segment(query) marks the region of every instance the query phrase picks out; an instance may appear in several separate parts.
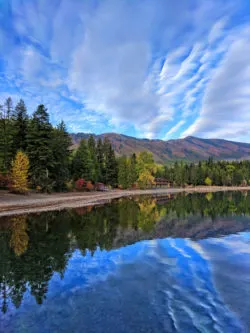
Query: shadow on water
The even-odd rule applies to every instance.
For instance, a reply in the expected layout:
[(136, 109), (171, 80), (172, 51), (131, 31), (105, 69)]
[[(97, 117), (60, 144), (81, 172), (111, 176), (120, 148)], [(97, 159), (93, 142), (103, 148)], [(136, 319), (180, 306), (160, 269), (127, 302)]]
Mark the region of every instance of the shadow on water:
[[(137, 332), (140, 327), (142, 332), (198, 332), (201, 328), (206, 332), (219, 332), (229, 328), (231, 332), (245, 332), (250, 324), (247, 318), (247, 308), (250, 303), (250, 292), (247, 286), (250, 281), (249, 246), (250, 213), (250, 193), (233, 192), (228, 194), (218, 193), (167, 196), (145, 197), (121, 199), (100, 207), (88, 207), (69, 210), (18, 216), (0, 219), (0, 332), (11, 332)], [(237, 286), (236, 272), (241, 275), (242, 282)], [(54, 317), (49, 319), (51, 312)]]

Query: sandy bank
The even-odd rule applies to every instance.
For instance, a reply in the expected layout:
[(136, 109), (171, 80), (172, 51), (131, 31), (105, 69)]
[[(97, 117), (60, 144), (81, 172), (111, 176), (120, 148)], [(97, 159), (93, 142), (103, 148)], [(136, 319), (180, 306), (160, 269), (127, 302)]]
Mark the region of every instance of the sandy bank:
[(104, 204), (109, 202), (114, 199), (125, 197), (141, 195), (158, 195), (173, 194), (183, 192), (189, 193), (196, 192), (234, 191), (236, 190), (241, 191), (250, 190), (250, 187), (217, 187), (214, 186), (210, 187), (178, 188), (153, 189), (143, 190), (114, 190), (107, 192), (75, 193), (55, 193), (50, 195), (42, 194), (31, 194), (27, 196), (15, 195), (4, 191), (0, 191), (0, 217), (3, 216), (22, 214), (59, 210), (67, 208), (74, 208), (87, 206)]

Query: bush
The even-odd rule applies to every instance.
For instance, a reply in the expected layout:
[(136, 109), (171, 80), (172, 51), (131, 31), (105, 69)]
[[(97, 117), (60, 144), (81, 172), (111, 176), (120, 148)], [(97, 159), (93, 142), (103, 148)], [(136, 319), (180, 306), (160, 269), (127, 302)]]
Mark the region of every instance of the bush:
[(68, 192), (74, 191), (75, 187), (75, 183), (72, 181), (70, 181), (66, 183), (66, 188)]
[(0, 189), (8, 189), (10, 186), (11, 181), (9, 175), (7, 174), (0, 174)]
[(86, 185), (86, 189), (89, 191), (93, 191), (94, 190), (94, 186), (89, 180)]
[(79, 179), (75, 182), (75, 187), (77, 191), (83, 191), (85, 188), (86, 183), (84, 179), (81, 178)]
[(55, 185), (55, 181), (49, 178), (47, 172), (43, 172), (45, 173), (40, 173), (39, 177), (34, 177), (36, 176), (31, 177), (31, 182), (35, 185), (34, 188), (35, 188), (37, 192), (46, 193), (52, 193), (53, 189)]

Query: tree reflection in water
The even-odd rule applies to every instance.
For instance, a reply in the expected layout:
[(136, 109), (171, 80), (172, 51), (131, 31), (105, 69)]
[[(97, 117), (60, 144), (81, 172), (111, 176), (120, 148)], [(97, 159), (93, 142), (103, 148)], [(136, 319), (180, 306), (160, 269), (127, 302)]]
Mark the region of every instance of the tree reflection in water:
[(41, 304), (46, 296), (48, 289), (49, 282), (55, 272), (63, 278), (68, 261), (75, 249), (79, 249), (84, 256), (87, 250), (92, 253), (99, 247), (107, 250), (133, 243), (139, 240), (170, 237), (177, 237), (197, 239), (233, 233), (247, 229), (250, 225), (250, 193), (233, 192), (228, 194), (218, 193), (202, 195), (198, 194), (188, 195), (182, 194), (175, 197), (170, 196), (142, 197), (118, 200), (105, 206), (80, 208), (73, 210), (58, 211), (39, 214), (17, 216), (10, 218), (0, 218), (0, 289), (1, 311), (5, 314), (12, 302), (18, 308), (26, 291), (30, 292), (35, 298), (37, 303)]
[(19, 215), (21, 216), (17, 216), (12, 219), (11, 232), (10, 246), (14, 251), (17, 257), (18, 256), (22, 255), (26, 250), (28, 246), (29, 238), (28, 234), (27, 233), (27, 216), (23, 215)]

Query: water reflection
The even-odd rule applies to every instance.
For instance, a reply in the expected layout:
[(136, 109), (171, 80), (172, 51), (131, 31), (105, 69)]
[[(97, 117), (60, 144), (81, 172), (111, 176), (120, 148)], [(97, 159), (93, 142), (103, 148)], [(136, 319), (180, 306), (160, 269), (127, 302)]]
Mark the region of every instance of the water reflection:
[[(241, 324), (225, 305), (213, 284), (210, 268), (210, 263), (218, 267), (214, 253), (217, 248), (210, 239), (198, 243), (196, 240), (238, 233), (250, 228), (250, 194), (236, 192), (227, 194), (184, 195), (149, 198), (123, 199), (101, 207), (90, 207), (64, 211), (0, 219), (0, 299), (1, 305), (0, 332), (18, 332), (20, 323), (17, 315), (21, 313), (21, 319), (29, 328), (29, 332), (46, 332), (45, 326), (36, 322), (47, 319), (51, 310), (57, 308), (55, 315), (60, 324), (73, 310), (76, 322), (80, 320), (87, 331), (91, 327), (95, 328), (95, 332), (107, 332), (94, 323), (105, 305), (105, 314), (110, 315), (106, 307), (118, 312), (116, 317), (101, 317), (113, 333), (112, 327), (119, 324), (119, 319), (125, 320), (121, 314), (126, 311), (128, 318), (140, 303), (142, 314), (132, 321), (131, 332), (136, 330), (136, 324), (148, 331), (183, 331), (183, 327), (189, 327), (188, 332), (195, 332), (203, 327), (214, 327), (214, 332), (230, 327), (230, 332), (244, 332)], [(216, 273), (218, 285), (223, 295), (227, 294), (228, 304), (232, 303), (228, 289), (225, 293), (220, 285), (222, 278)], [(48, 331), (56, 332), (60, 328), (48, 326)], [(37, 323), (33, 331), (30, 327), (32, 320)], [(152, 325), (146, 317), (150, 312), (152, 317)], [(78, 331), (65, 323), (65, 329)], [(89, 312), (94, 306), (97, 317)], [(138, 242), (145, 239), (152, 239), (152, 242)], [(118, 331), (130, 332), (124, 327)], [(126, 308), (122, 307), (121, 300), (126, 303)], [(246, 259), (242, 257), (237, 262), (241, 263)], [(199, 318), (194, 315), (198, 310)], [(250, 266), (243, 265), (245, 270)], [(129, 243), (134, 245), (126, 247)]]
[(10, 246), (14, 251), (17, 257), (18, 256), (22, 255), (26, 250), (28, 245), (29, 239), (29, 237), (27, 233), (27, 216), (17, 216), (13, 218), (12, 217), (11, 233)]

